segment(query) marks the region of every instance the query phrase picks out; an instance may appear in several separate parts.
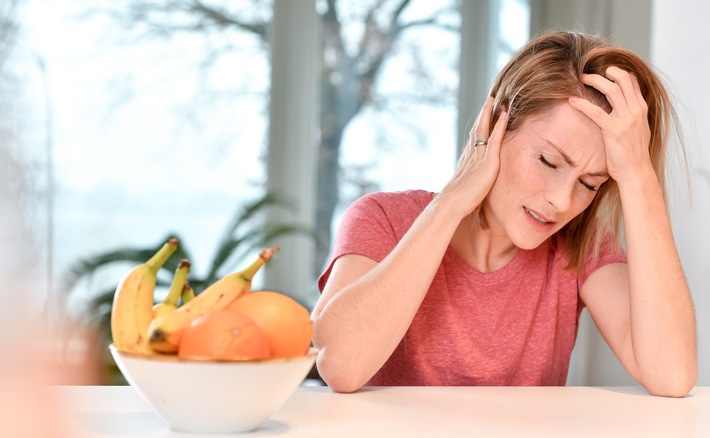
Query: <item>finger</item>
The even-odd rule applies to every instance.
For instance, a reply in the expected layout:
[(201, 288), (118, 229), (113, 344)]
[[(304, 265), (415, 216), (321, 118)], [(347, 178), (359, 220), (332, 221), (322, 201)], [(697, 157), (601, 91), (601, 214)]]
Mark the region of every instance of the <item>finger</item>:
[(600, 75), (596, 74), (583, 74), (581, 77), (581, 82), (594, 88), (604, 94), (614, 110), (621, 111), (628, 107), (625, 97), (619, 85)]
[(476, 140), (487, 140), (489, 136), (490, 123), (494, 101), (493, 97), (489, 96), (483, 106), (474, 125), (474, 127), (471, 132), (471, 145)]
[(488, 144), (486, 145), (486, 149), (484, 159), (491, 153), (498, 157), (500, 152), (500, 148), (503, 141), (504, 136), (507, 129), (508, 117), (508, 113), (506, 109), (503, 109), (501, 112), (492, 132), (488, 140)]
[(630, 74), (630, 78), (634, 89), (634, 93), (642, 98), (643, 98), (643, 95), (640, 88), (640, 84), (636, 75), (634, 74)]
[(640, 100), (643, 100), (640, 92), (640, 88), (634, 86), (634, 82), (636, 79), (634, 75), (626, 71), (614, 66), (612, 66), (606, 69), (605, 75), (608, 79), (612, 80), (620, 89), (626, 101), (630, 108), (635, 109), (641, 109)]
[(648, 106), (645, 100), (641, 91), (640, 84), (635, 74), (631, 74), (631, 79), (634, 90), (634, 93), (637, 98), (640, 109), (644, 112), (644, 115), (648, 110)]
[(574, 96), (570, 96), (568, 101), (571, 106), (585, 115), (597, 124), (601, 129), (605, 129), (610, 122), (609, 116), (604, 109), (582, 98)]
[(619, 87), (627, 102), (631, 103), (635, 99), (636, 93), (632, 79), (633, 75), (627, 71), (615, 66), (608, 67), (604, 73), (606, 78), (614, 82)]
[(459, 167), (467, 164), (475, 159), (475, 157), (473, 157), (473, 147), (471, 143), (469, 142), (470, 143), (466, 144), (464, 148), (461, 156), (459, 160)]
[(460, 164), (473, 164), (479, 156), (483, 156), (476, 151), (482, 146), (475, 146), (472, 138), (466, 145), (463, 151), (462, 157), (459, 159)]

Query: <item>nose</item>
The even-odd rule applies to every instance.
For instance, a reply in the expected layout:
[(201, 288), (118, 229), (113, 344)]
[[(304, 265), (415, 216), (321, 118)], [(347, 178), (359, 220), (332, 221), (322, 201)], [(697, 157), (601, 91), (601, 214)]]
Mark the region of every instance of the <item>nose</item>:
[(556, 212), (565, 212), (570, 208), (572, 201), (572, 197), (573, 185), (566, 183), (561, 183), (553, 186), (548, 189), (545, 196), (546, 201), (553, 207)]

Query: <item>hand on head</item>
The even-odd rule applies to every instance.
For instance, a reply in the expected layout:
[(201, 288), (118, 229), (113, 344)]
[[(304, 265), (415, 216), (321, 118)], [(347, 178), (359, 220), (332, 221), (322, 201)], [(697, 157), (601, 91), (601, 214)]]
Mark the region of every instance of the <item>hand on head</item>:
[(440, 197), (452, 196), (463, 209), (462, 217), (469, 214), (482, 203), (497, 178), (500, 165), (500, 149), (507, 126), (507, 111), (502, 111), (491, 133), (489, 131), (492, 118), (494, 99), (489, 97), (482, 108), (471, 132), (469, 140), (459, 161), (457, 170), (449, 181), (439, 194)]
[(571, 106), (584, 114), (596, 123), (601, 129), (605, 145), (608, 171), (612, 178), (617, 181), (624, 180), (632, 180), (636, 172), (650, 168), (649, 146), (651, 134), (647, 117), (648, 111), (648, 106), (642, 95), (637, 78), (632, 74), (617, 67), (613, 66), (606, 69), (605, 76), (594, 74), (585, 74), (580, 78), (584, 84), (591, 86), (603, 93), (612, 107), (612, 111), (608, 113), (599, 106), (579, 97), (570, 97), (569, 102)]

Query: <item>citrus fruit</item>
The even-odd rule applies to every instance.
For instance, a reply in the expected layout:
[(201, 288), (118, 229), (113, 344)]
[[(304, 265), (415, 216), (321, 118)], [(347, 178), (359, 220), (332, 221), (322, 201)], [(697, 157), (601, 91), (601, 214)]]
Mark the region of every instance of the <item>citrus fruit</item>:
[(303, 355), (308, 351), (313, 335), (313, 329), (308, 310), (289, 296), (275, 291), (262, 290), (253, 292), (237, 299), (228, 305), (226, 309), (238, 311), (253, 320), (266, 334), (269, 339), (272, 357), (283, 357)]
[(209, 313), (195, 320), (184, 331), (181, 337), (178, 352), (178, 357), (236, 360), (245, 360), (270, 357), (269, 339), (264, 332), (256, 323), (246, 316), (234, 310), (218, 310)]

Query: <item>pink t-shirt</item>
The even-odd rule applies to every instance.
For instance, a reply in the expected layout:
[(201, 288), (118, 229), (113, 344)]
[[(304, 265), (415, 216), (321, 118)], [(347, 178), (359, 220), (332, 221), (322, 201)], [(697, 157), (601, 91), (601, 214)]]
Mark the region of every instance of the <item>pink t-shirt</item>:
[[(609, 263), (626, 262), (626, 255), (609, 244), (604, 247), (598, 260), (588, 263), (582, 276), (566, 268), (568, 259), (558, 242), (561, 237), (553, 236), (534, 250), (518, 250), (511, 263), (492, 273), (481, 273), (460, 259), (449, 247), (426, 295), (407, 332), (388, 360), (366, 385), (490, 386), (499, 385), (565, 385), (571, 353), (576, 339), (579, 315), (583, 307), (577, 293), (584, 281), (594, 270)], [(369, 194), (359, 199), (349, 207), (340, 225), (331, 262), (318, 281), (319, 289), (323, 291), (335, 259), (346, 254), (359, 254), (379, 262), (392, 250), (432, 198), (432, 193), (425, 190)]]

